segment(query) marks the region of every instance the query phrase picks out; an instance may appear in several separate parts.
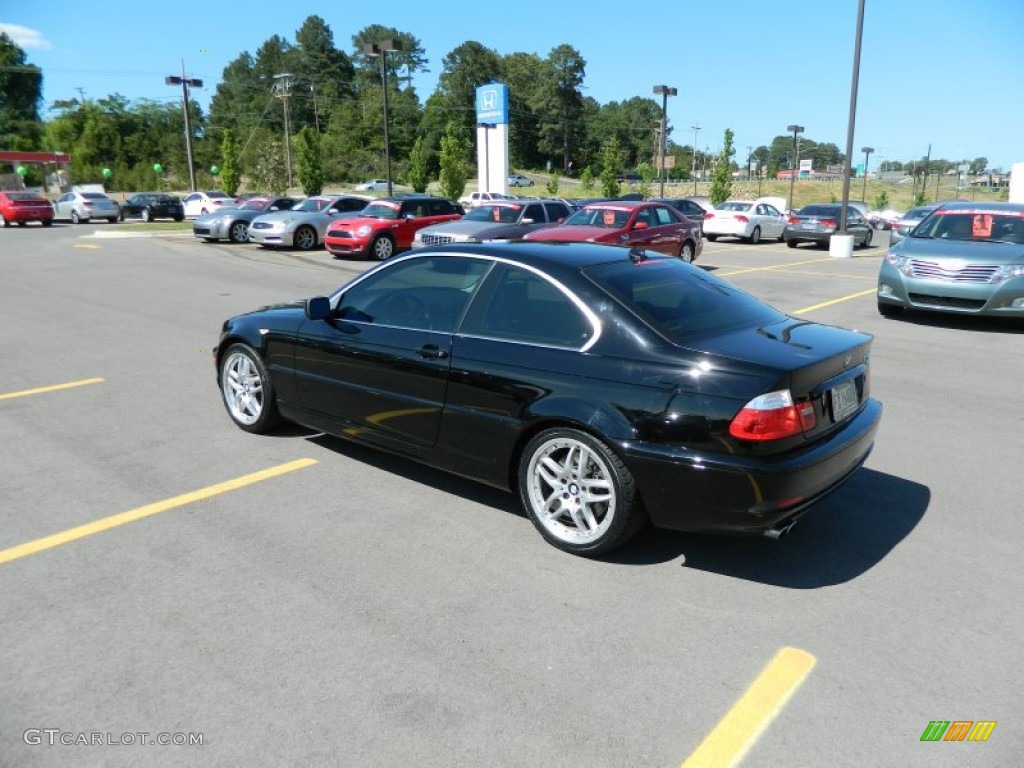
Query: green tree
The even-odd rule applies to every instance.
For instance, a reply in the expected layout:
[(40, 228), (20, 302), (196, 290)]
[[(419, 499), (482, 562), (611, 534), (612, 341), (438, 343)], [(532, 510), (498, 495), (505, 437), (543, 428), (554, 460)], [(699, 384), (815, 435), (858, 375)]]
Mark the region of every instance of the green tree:
[(968, 172), (972, 175), (980, 175), (986, 171), (988, 164), (988, 159), (985, 157), (977, 157), (970, 163)]
[(427, 154), (421, 137), (417, 137), (410, 154), (408, 171), (406, 175), (409, 184), (415, 192), (421, 193), (426, 192), (430, 179)]
[(917, 206), (922, 206), (928, 203), (925, 194), (926, 193), (922, 190), (916, 193), (913, 199), (912, 205), (916, 207)]
[(650, 163), (642, 162), (637, 165), (637, 171), (641, 177), (636, 191), (645, 199), (651, 196), (652, 184), (657, 175), (655, 168)]
[(538, 149), (546, 156), (562, 155), (562, 170), (567, 172), (576, 145), (584, 132), (580, 119), (583, 108), (581, 89), (585, 74), (586, 61), (576, 49), (567, 44), (561, 44), (550, 52), (546, 61), (548, 73), (542, 82), (537, 99), (537, 109), (540, 119), (538, 125)]
[(732, 166), (731, 159), (735, 153), (733, 142), (734, 135), (732, 130), (727, 128), (724, 133), (723, 146), (719, 154), (712, 180), (709, 196), (712, 204), (716, 206), (725, 201), (731, 196), (732, 188)]
[(6, 33), (0, 31), (0, 147), (9, 150), (39, 150), (43, 134), (43, 125), (39, 115), (39, 108), (42, 98), (43, 73), (39, 67), (28, 64), (26, 54)]
[(305, 195), (310, 196), (318, 195), (322, 192), (324, 184), (324, 173), (321, 158), (320, 140), (319, 135), (312, 126), (307, 125), (300, 130), (297, 136), (297, 159), (299, 183)]
[(233, 196), (237, 193), (241, 180), (241, 171), (239, 163), (239, 145), (234, 133), (229, 127), (223, 131), (221, 143), (221, 182), (223, 190), (228, 194)]
[(580, 185), (581, 191), (588, 197), (594, 188), (594, 175), (590, 166), (586, 166), (583, 170), (580, 176)]
[(600, 178), (603, 195), (608, 198), (618, 197), (620, 193), (620, 184), (617, 178), (621, 168), (620, 151), (618, 140), (613, 136), (605, 142), (601, 155), (602, 167)]
[(883, 210), (889, 207), (890, 203), (887, 191), (881, 190), (874, 199), (873, 206), (875, 210)]
[(439, 184), (441, 195), (455, 201), (464, 193), (468, 176), (467, 157), (469, 150), (469, 143), (454, 122), (448, 124), (445, 136), (441, 140)]
[(288, 174), (286, 163), (285, 149), (282, 141), (264, 131), (254, 142), (254, 148), (252, 152), (251, 175), (255, 191), (273, 194), (282, 194), (288, 186)]
[(554, 197), (558, 195), (559, 189), (559, 178), (557, 174), (552, 174), (546, 185), (546, 190), (548, 194)]

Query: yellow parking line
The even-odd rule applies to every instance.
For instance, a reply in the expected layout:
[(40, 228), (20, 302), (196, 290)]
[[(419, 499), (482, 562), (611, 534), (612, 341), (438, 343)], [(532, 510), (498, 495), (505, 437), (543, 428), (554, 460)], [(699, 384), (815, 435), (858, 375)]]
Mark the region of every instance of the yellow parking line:
[(802, 314), (826, 307), (852, 299), (875, 293), (877, 289), (873, 288), (851, 294), (832, 300), (792, 311), (790, 314), (795, 315)]
[(88, 244), (75, 244), (72, 248), (89, 249), (99, 249), (102, 247), (98, 245)]
[(800, 265), (833, 261), (832, 257), (810, 260), (758, 267), (753, 267), (741, 269), (731, 272), (719, 274), (717, 272), (715, 276), (724, 277), (751, 272), (776, 270)]
[(877, 275), (856, 275), (844, 273), (839, 273), (821, 272), (809, 270), (790, 270), (785, 274), (801, 274), (817, 276), (834, 277), (872, 281), (873, 282), (877, 280)]
[(194, 502), (207, 500), (211, 497), (316, 464), (317, 460), (306, 458), (286, 463), (154, 503), (120, 513), (0, 551), (0, 564), (16, 560), (64, 544)]
[(0, 400), (32, 395), (62, 390), (87, 385), (104, 382), (105, 378), (93, 378), (62, 384), (54, 385), (4, 394), (0, 394)]
[(786, 647), (781, 649), (742, 696), (690, 756), (681, 764), (681, 768), (730, 768), (737, 765), (807, 677), (816, 662), (815, 656), (799, 649)]

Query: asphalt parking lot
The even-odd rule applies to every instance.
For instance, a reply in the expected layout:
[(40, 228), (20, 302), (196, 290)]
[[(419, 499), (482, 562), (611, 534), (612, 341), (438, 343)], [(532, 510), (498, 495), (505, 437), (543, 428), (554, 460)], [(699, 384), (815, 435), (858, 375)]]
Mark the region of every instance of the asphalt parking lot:
[[(651, 531), (609, 558), (585, 561), (546, 545), (509, 495), (300, 429), (262, 438), (235, 429), (222, 408), (209, 353), (224, 318), (270, 302), (327, 293), (369, 263), (172, 237), (115, 240), (82, 236), (104, 227), (58, 225), (0, 232), (0, 687), (0, 766), (11, 766), (639, 766), (1020, 766), (1024, 749), (1019, 597), (1024, 591), (1019, 465), (1024, 438), (1022, 326), (942, 315), (885, 320), (875, 310), (874, 287), (882, 246), (836, 260), (823, 249), (707, 242), (699, 264), (789, 313), (874, 334), (872, 388), (885, 410), (876, 448), (864, 470), (779, 541), (720, 538)], [(934, 721), (996, 721), (986, 742), (921, 742), (923, 732)]]

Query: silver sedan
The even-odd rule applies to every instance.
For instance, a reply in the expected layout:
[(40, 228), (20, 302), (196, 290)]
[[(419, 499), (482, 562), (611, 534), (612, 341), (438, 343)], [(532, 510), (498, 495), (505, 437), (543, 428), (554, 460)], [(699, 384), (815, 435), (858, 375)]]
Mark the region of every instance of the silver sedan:
[(352, 195), (340, 196), (313, 196), (289, 210), (260, 215), (251, 222), (248, 232), (249, 240), (265, 247), (294, 247), (300, 250), (311, 250), (323, 244), (327, 228), (330, 222), (336, 218), (357, 213), (363, 209), (372, 198)]
[(289, 210), (298, 202), (295, 198), (285, 197), (258, 197), (245, 200), (240, 206), (225, 207), (213, 212), (202, 215), (193, 221), (193, 233), (196, 237), (208, 242), (227, 239), (234, 243), (243, 243), (249, 241), (249, 227), (252, 221), (264, 214)]

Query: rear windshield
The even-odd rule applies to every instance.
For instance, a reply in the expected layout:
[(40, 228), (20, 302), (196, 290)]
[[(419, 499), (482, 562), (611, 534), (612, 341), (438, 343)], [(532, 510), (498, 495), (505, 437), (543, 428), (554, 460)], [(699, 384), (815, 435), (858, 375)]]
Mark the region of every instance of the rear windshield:
[(5, 192), (4, 194), (11, 200), (26, 200), (37, 201), (45, 199), (35, 193), (27, 192)]
[(752, 204), (748, 202), (742, 202), (735, 201), (731, 202), (726, 202), (719, 205), (717, 210), (730, 211), (745, 211), (749, 209)]
[(81, 196), (86, 199), (95, 200), (106, 200), (110, 199), (105, 195), (100, 193), (86, 192), (81, 194)]
[(839, 216), (840, 211), (838, 206), (815, 205), (809, 205), (799, 210), (797, 215), (806, 216)]
[(934, 210), (933, 208), (921, 207), (913, 208), (906, 212), (903, 216), (904, 219), (922, 219)]
[(658, 259), (640, 262), (623, 261), (599, 265), (583, 270), (586, 276), (669, 341), (683, 345), (708, 336), (742, 328), (757, 327), (783, 320), (785, 315), (720, 279), (675, 259)]
[(987, 211), (979, 210), (936, 211), (913, 230), (912, 237), (917, 238), (981, 242), (999, 242), (1015, 244), (1024, 244), (1024, 212)]

